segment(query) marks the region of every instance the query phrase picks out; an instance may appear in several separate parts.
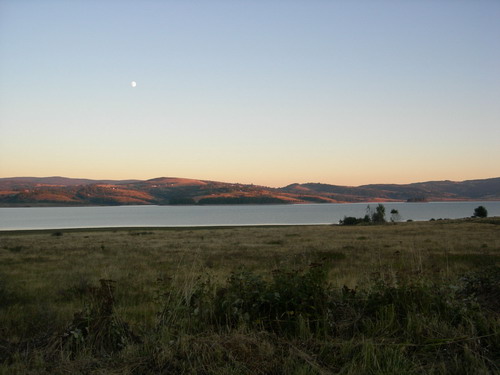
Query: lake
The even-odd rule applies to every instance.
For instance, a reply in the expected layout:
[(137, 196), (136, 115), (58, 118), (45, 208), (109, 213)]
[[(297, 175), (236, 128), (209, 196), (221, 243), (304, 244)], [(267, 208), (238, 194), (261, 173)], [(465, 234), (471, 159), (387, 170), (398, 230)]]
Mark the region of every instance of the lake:
[[(327, 224), (336, 223), (345, 216), (364, 217), (368, 204), (374, 209), (378, 203), (346, 203), (340, 204), (262, 205), (229, 205), (207, 206), (123, 206), (101, 207), (42, 207), (0, 208), (0, 230), (13, 230), (109, 227), (144, 227), (213, 226), (250, 225), (266, 225)], [(472, 216), (474, 209), (480, 205), (487, 207), (489, 216), (500, 216), (500, 201), (477, 202), (468, 202), (392, 203), (384, 203), (388, 219), (392, 209), (398, 210), (403, 220), (425, 221), (434, 218), (462, 218)]]

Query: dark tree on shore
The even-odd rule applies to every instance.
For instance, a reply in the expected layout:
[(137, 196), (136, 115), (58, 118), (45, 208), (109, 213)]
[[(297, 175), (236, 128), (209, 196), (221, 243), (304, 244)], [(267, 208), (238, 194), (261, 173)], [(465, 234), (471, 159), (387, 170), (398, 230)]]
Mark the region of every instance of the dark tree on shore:
[(372, 222), (376, 224), (380, 223), (384, 223), (386, 222), (385, 215), (385, 206), (379, 203), (375, 210), (375, 212), (373, 212), (371, 216)]
[(473, 217), (475, 217), (484, 218), (488, 216), (488, 213), (485, 207), (483, 206), (478, 206), (478, 207), (474, 209), (474, 213)]

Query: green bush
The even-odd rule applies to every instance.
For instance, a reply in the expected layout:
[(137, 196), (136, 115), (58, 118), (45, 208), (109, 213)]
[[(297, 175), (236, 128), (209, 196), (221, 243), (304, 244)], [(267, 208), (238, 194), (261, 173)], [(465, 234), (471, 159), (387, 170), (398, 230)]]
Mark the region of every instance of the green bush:
[(258, 326), (275, 332), (295, 332), (304, 321), (314, 330), (319, 329), (324, 322), (327, 310), (328, 291), (327, 274), (325, 267), (320, 264), (311, 264), (307, 270), (298, 270), (286, 271), (278, 270), (273, 273), (271, 280), (265, 280), (260, 276), (245, 270), (241, 270), (231, 274), (225, 286), (218, 288), (215, 301), (215, 315), (217, 322), (224, 325), (233, 326), (243, 323), (250, 326)]

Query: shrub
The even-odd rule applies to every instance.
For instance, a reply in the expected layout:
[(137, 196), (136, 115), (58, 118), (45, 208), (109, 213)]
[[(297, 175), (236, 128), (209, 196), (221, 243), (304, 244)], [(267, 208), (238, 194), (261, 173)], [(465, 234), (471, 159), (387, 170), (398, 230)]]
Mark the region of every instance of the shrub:
[(363, 223), (370, 223), (371, 221), (370, 217), (369, 215), (365, 215), (363, 218), (349, 217), (344, 216), (344, 219), (339, 221), (339, 224), (342, 225), (357, 225)]
[(241, 270), (231, 274), (225, 286), (217, 290), (215, 302), (215, 315), (217, 322), (231, 327), (243, 323), (250, 326), (258, 326), (276, 332), (295, 332), (304, 323), (314, 330), (321, 328), (327, 310), (328, 290), (328, 285), (326, 281), (327, 272), (324, 266), (320, 264), (311, 264), (307, 270), (295, 270), (289, 271), (277, 270), (273, 272), (272, 280), (266, 281), (260, 276), (245, 270)]
[(108, 355), (121, 350), (125, 347), (128, 342), (134, 341), (138, 341), (138, 337), (133, 334), (126, 323), (116, 316), (114, 309), (115, 302), (113, 281), (101, 279), (99, 287), (89, 287), (87, 293), (85, 306), (82, 312), (76, 313), (70, 326), (61, 337), (64, 346), (74, 353), (78, 351), (85, 346), (89, 348), (93, 353)]
[(461, 278), (461, 284), (460, 295), (468, 299), (473, 299), (484, 309), (493, 311), (498, 314), (500, 314), (500, 268), (492, 266), (484, 269), (479, 272), (477, 271), (467, 274)]
[(363, 219), (354, 217), (348, 217), (344, 216), (344, 219), (339, 221), (339, 224), (342, 225), (356, 225), (363, 222)]
[(484, 218), (486, 218), (488, 215), (487, 209), (483, 206), (478, 206), (478, 207), (474, 209), (474, 212), (473, 217)]
[(262, 277), (246, 270), (242, 269), (238, 271), (231, 273), (224, 287), (219, 287), (216, 292), (215, 307), (215, 318), (218, 324), (233, 326), (243, 322), (249, 324), (256, 323), (264, 318), (267, 319), (269, 314), (269, 297), (267, 293), (268, 286)]

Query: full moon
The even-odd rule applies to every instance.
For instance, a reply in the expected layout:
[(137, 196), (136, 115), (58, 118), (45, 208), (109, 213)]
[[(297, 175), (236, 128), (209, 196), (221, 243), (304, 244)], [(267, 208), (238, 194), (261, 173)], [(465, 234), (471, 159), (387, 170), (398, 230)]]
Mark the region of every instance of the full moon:
[(137, 86), (137, 82), (136, 81), (132, 81), (131, 83), (131, 87), (134, 88)]

